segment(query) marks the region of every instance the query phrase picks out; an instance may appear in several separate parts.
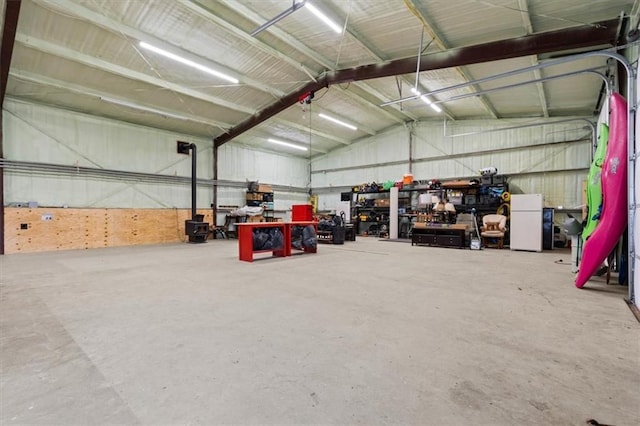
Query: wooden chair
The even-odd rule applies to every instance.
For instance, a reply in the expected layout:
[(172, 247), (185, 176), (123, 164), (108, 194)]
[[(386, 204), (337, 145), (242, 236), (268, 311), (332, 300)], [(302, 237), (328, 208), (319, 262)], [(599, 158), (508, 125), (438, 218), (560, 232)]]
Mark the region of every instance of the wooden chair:
[[(496, 214), (489, 214), (482, 217), (483, 225), (480, 230), (482, 243), (482, 247), (495, 247), (501, 249), (503, 248), (504, 237), (506, 230), (506, 224), (507, 216)], [(492, 241), (496, 241), (498, 243), (492, 243)]]

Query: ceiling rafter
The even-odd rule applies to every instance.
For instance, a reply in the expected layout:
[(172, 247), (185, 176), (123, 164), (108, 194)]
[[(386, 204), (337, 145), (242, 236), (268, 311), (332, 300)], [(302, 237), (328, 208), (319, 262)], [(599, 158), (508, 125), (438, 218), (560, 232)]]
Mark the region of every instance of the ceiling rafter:
[(283, 96), (285, 93), (256, 80), (250, 78), (209, 59), (192, 53), (147, 33), (112, 19), (100, 13), (96, 12), (70, 0), (33, 0), (38, 4), (46, 4), (48, 8), (61, 11), (67, 14), (71, 14), (107, 30), (139, 41), (144, 41), (164, 50), (201, 64), (212, 68), (234, 77), (242, 83), (261, 91), (268, 93), (277, 98)]
[[(256, 136), (255, 138), (243, 137), (236, 140), (240, 143), (244, 145), (263, 152), (267, 152), (273, 154), (274, 151), (270, 148), (270, 143), (265, 141), (268, 138), (261, 136)], [(299, 151), (291, 152), (284, 152), (279, 150), (277, 153), (283, 155), (288, 155), (298, 157), (303, 157), (308, 156), (308, 152)], [(310, 151), (315, 152), (322, 154), (327, 154), (328, 151), (318, 148), (312, 145)], [(291, 143), (296, 144), (301, 144), (294, 141), (291, 141)]]
[[(276, 26), (271, 26), (268, 30), (271, 34), (281, 39), (294, 48), (307, 56), (310, 60), (315, 62), (323, 68), (327, 69), (332, 66), (328, 60), (314, 52), (304, 44), (294, 39), (287, 33), (281, 30)], [(232, 10), (255, 23), (262, 23), (265, 19), (259, 15), (239, 1), (235, 0), (218, 0), (218, 2), (225, 5)], [(254, 43), (260, 39), (252, 37)], [(262, 43), (268, 46), (265, 42), (259, 42)]]
[[(364, 36), (363, 36), (356, 31), (351, 29), (347, 29), (347, 31), (355, 41), (358, 44), (363, 48), (373, 57), (377, 59), (382, 62), (389, 60), (389, 58), (385, 58), (375, 47), (370, 45)], [(452, 120), (455, 120), (455, 117), (448, 111), (444, 105), (438, 105), (442, 109), (442, 113)], [(414, 82), (409, 80), (409, 78), (403, 75), (399, 76), (399, 78), (410, 86), (410, 87), (414, 87)], [(426, 109), (428, 105), (424, 105)], [(385, 95), (384, 98), (388, 98)]]
[[(86, 65), (92, 68), (118, 75), (127, 78), (143, 82), (158, 87), (173, 91), (180, 94), (251, 115), (255, 114), (257, 110), (250, 108), (241, 106), (218, 97), (214, 97), (192, 89), (173, 83), (108, 62), (46, 41), (18, 33), (15, 38), (17, 42), (33, 49)], [(281, 119), (282, 123), (292, 127), (298, 126), (296, 123)], [(326, 134), (311, 129), (312, 133), (322, 137), (326, 137)], [(336, 140), (341, 143), (348, 144), (344, 139), (337, 138), (333, 136), (329, 139)]]
[[(290, 65), (295, 69), (298, 69), (308, 76), (310, 71), (305, 65), (284, 54), (266, 43), (233, 25), (223, 19), (208, 9), (197, 3), (192, 0), (176, 0), (177, 2), (203, 18), (219, 26), (228, 32), (275, 58), (280, 60)], [(372, 135), (376, 134), (375, 130), (360, 123), (353, 123), (361, 130)], [(329, 114), (333, 114), (330, 111), (324, 110), (316, 105), (313, 109)], [(359, 101), (363, 101), (361, 97)]]
[[(64, 13), (71, 14), (116, 34), (123, 35), (139, 41), (145, 41), (157, 47), (185, 58), (221, 71), (236, 78), (248, 86), (266, 93), (268, 93), (277, 98), (284, 96), (285, 92), (261, 82), (243, 75), (218, 63), (185, 50), (172, 44), (166, 42), (152, 35), (137, 29), (121, 23), (104, 15), (93, 11), (69, 0), (34, 0), (36, 4), (45, 4), (50, 8), (60, 11)], [(228, 103), (222, 105), (228, 108), (239, 110)], [(252, 113), (250, 109), (244, 109), (243, 112)]]
[[(420, 63), (420, 71), (439, 69), (527, 56), (543, 53), (614, 44), (617, 38), (618, 18), (590, 24), (502, 40), (451, 49), (428, 55)], [(284, 110), (296, 102), (300, 94), (337, 84), (361, 80), (386, 77), (415, 72), (417, 65), (417, 56), (390, 61), (384, 64), (377, 63), (329, 72), (317, 81), (311, 82), (297, 91), (291, 93), (242, 122), (226, 133), (215, 138), (215, 145), (219, 146)]]
[[(312, 50), (285, 32), (276, 27), (270, 27), (269, 31), (274, 35), (307, 57), (312, 61), (320, 65), (322, 69), (331, 70), (335, 70), (335, 68), (327, 58), (322, 57)], [(355, 93), (341, 87), (338, 88), (351, 99), (358, 103), (367, 107), (373, 112), (386, 117), (398, 123), (402, 123), (407, 120), (400, 117), (396, 114), (400, 114), (408, 116), (395, 107), (396, 115), (390, 112), (390, 111), (379, 108), (377, 102), (372, 102)], [(237, 1), (231, 0), (221, 0), (219, 1), (249, 19), (257, 23), (261, 22), (263, 18)], [(250, 37), (251, 44), (257, 47), (264, 48), (264, 52), (268, 53), (275, 49), (268, 44), (255, 37), (252, 37), (241, 30), (237, 30)], [(361, 89), (376, 98), (383, 99), (386, 97), (369, 85), (363, 83), (358, 85)], [(216, 21), (222, 19), (210, 11), (200, 8), (201, 16), (206, 16), (215, 17)], [(294, 66), (299, 66), (295, 60), (289, 59), (293, 62)], [(192, 4), (194, 0), (181, 0)], [(277, 58), (282, 55), (276, 55)], [(416, 117), (408, 117), (414, 119)]]
[[(47, 77), (26, 71), (14, 69), (10, 70), (10, 75), (14, 78), (32, 83), (44, 85), (68, 91), (75, 94), (93, 97), (97, 99), (104, 97), (112, 98), (112, 95), (98, 92), (93, 89), (80, 85)], [(232, 127), (232, 124), (210, 119), (203, 117), (199, 117), (189, 113), (189, 121), (205, 124), (224, 129)], [(133, 104), (139, 104), (136, 100), (118, 97), (119, 100)], [(170, 111), (166, 111), (167, 115), (176, 114)], [(152, 108), (157, 109), (157, 107)]]
[(127, 78), (140, 81), (151, 85), (169, 90), (230, 109), (248, 114), (256, 113), (254, 109), (242, 106), (218, 97), (212, 96), (174, 83), (109, 62), (44, 40), (18, 33), (16, 37), (16, 41), (25, 46), (39, 51), (45, 53), (61, 57), (65, 59), (83, 64), (95, 69), (101, 70)]
[[(327, 71), (334, 71), (338, 68), (327, 59), (323, 57), (276, 26), (271, 26), (268, 30), (271, 34), (277, 37), (298, 51), (319, 64)], [(247, 18), (257, 23), (264, 21), (264, 18), (260, 16), (236, 0), (218, 0), (223, 4)], [(390, 111), (378, 108), (378, 104), (365, 99), (360, 96), (349, 91), (341, 88), (349, 96), (360, 103), (366, 103), (375, 108), (378, 114), (385, 115), (398, 123), (406, 121), (390, 113)], [(377, 90), (366, 83), (359, 82), (355, 84), (361, 89), (379, 100), (385, 101), (389, 99)], [(413, 120), (417, 119), (414, 115), (400, 109), (400, 106), (394, 106), (394, 110), (405, 117)], [(259, 40), (255, 38), (253, 44)]]
[[(450, 49), (443, 36), (437, 31), (435, 26), (422, 12), (416, 4), (414, 0), (404, 0), (406, 7), (419, 19), (438, 48), (443, 51)], [(498, 114), (493, 105), (489, 102), (485, 96), (479, 96), (478, 99), (489, 114), (494, 118), (498, 118)], [(453, 68), (465, 82), (473, 80), (463, 66)], [(480, 89), (476, 84), (469, 86), (475, 91), (479, 91)], [(444, 105), (440, 104), (441, 108)]]
[[(264, 142), (267, 140), (267, 136), (261, 135), (250, 136), (237, 139), (237, 141), (243, 144), (256, 148), (256, 147), (268, 150), (269, 152), (273, 152), (268, 148), (269, 146), (269, 142)], [(312, 143), (310, 147), (311, 152), (315, 152), (323, 154), (327, 154), (329, 152), (327, 150), (319, 148)], [(308, 155), (303, 152), (299, 154), (297, 153), (291, 153), (290, 155), (298, 156), (303, 155)], [(296, 144), (303, 146), (300, 142), (290, 141), (291, 143)]]
[[(362, 125), (361, 123), (354, 121), (349, 118), (339, 117), (335, 117), (343, 121), (347, 121), (348, 123), (353, 125), (357, 127), (359, 131), (366, 133), (372, 136), (377, 134), (376, 130), (368, 126)], [(334, 112), (321, 107), (317, 104), (313, 104), (313, 113), (322, 113), (329, 116), (334, 116), (338, 115)]]
[[(188, 58), (192, 54), (160, 40), (141, 31), (127, 26), (104, 16), (82, 7), (70, 9), (66, 9), (72, 3), (66, 0), (55, 1), (60, 7), (65, 8), (65, 13), (73, 13), (81, 18), (97, 24), (103, 28), (138, 39), (149, 40), (156, 46)], [(256, 113), (254, 109), (243, 107), (220, 98), (207, 95), (192, 89), (184, 88), (188, 93), (182, 90), (183, 86), (169, 83), (165, 88), (232, 109), (250, 114)], [(252, 87), (259, 90), (266, 91), (277, 97), (282, 97), (285, 93), (266, 84), (244, 77), (237, 77), (243, 82), (247, 83)], [(216, 16), (206, 12), (189, 1), (180, 0), (180, 4), (187, 4), (191, 10), (195, 10), (202, 15), (206, 13), (207, 20)], [(162, 86), (163, 79), (152, 77), (147, 83)], [(375, 134), (373, 130), (356, 123), (359, 128), (368, 133)], [(206, 65), (209, 60), (197, 56), (193, 59)], [(124, 76), (140, 80), (143, 76), (150, 77), (143, 73), (139, 73), (136, 77)], [(266, 47), (267, 53), (272, 54), (276, 50), (263, 43)], [(228, 24), (223, 26), (226, 31), (234, 27)], [(210, 66), (220, 69), (218, 63), (211, 63)], [(243, 31), (237, 29), (232, 33), (237, 35)], [(228, 74), (237, 76), (237, 73), (225, 70)], [(50, 0), (36, 0), (47, 4)], [(275, 55), (280, 59), (286, 55)], [(339, 139), (339, 143), (345, 143), (344, 139)], [(218, 17), (214, 22), (218, 24), (220, 20)], [(255, 39), (247, 35), (254, 43)], [(289, 123), (290, 127), (295, 127), (293, 123)], [(324, 135), (318, 132), (318, 136)], [(282, 124), (286, 122), (281, 120)]]
[[(369, 110), (369, 111), (378, 115), (382, 115), (397, 123), (403, 123), (407, 121), (408, 116), (398, 108), (390, 111), (388, 110), (381, 110), (376, 102), (373, 102), (347, 88), (339, 86), (334, 86), (345, 96)], [(368, 85), (370, 92), (361, 84), (357, 84), (356, 86), (363, 91), (374, 98), (381, 98), (376, 95), (377, 91)], [(399, 117), (400, 113), (406, 117), (403, 118)]]
[[(527, 34), (533, 34), (533, 28), (527, 0), (518, 0), (518, 5), (520, 10), (523, 23)], [(548, 105), (543, 83), (536, 83), (541, 106), (544, 117), (549, 117)], [(535, 79), (542, 79), (541, 70), (537, 69), (533, 71)], [(531, 56), (531, 65), (535, 66), (539, 63), (537, 56)]]
[[(301, 131), (307, 133), (310, 131), (310, 127), (307, 125), (283, 120), (276, 117), (273, 119), (274, 123), (278, 123)], [(350, 145), (351, 141), (323, 132), (316, 130), (314, 131), (311, 127), (311, 133), (317, 136), (330, 140), (338, 142), (344, 145)], [(314, 113), (316, 109), (314, 105)]]
[(206, 8), (192, 0), (174, 0), (179, 4), (197, 14), (201, 17), (217, 25), (238, 38), (250, 44), (275, 58), (287, 63), (304, 74), (307, 74), (308, 70), (306, 70), (305, 65), (284, 54), (271, 46), (255, 38), (248, 33), (231, 24)]

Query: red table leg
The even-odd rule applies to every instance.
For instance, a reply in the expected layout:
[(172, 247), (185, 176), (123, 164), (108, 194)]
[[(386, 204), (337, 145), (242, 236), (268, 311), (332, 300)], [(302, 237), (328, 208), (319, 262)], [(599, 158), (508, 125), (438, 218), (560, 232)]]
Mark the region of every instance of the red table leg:
[(243, 261), (253, 262), (253, 228), (250, 226), (243, 225), (245, 226), (237, 226), (238, 236), (239, 259)]

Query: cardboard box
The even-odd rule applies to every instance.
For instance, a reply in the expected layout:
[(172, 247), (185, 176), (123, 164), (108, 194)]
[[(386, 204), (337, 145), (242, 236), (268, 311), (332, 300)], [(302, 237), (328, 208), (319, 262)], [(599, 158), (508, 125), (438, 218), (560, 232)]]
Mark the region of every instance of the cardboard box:
[(390, 200), (388, 199), (377, 199), (374, 201), (374, 205), (377, 207), (389, 207), (390, 205)]
[(271, 185), (259, 184), (258, 187), (258, 192), (273, 192), (272, 186)]

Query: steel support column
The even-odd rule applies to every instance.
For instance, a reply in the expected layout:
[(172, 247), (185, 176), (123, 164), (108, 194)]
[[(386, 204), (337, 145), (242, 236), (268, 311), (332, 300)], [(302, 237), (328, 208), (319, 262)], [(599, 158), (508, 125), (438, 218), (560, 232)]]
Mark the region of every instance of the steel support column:
[[(12, 55), (21, 4), (21, 0), (7, 0), (4, 19), (4, 27), (2, 35), (2, 44), (0, 48), (0, 158), (4, 158), (3, 145), (4, 140), (3, 125), (3, 106)], [(0, 167), (0, 255), (5, 253), (4, 235), (5, 235), (4, 229), (5, 225), (4, 216), (4, 169)]]

